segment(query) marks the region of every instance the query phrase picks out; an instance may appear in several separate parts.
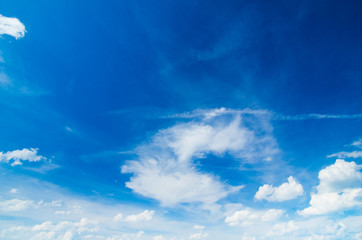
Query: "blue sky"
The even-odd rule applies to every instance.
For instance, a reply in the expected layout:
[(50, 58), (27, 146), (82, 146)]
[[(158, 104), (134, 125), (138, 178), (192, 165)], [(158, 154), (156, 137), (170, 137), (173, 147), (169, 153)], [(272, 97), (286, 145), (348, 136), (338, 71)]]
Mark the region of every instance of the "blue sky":
[(362, 69), (360, 62), (362, 55), (362, 4), (358, 1), (167, 1), (44, 1), (6, 0), (0, 2), (0, 185), (0, 239), (68, 239), (143, 240), (230, 239), (246, 240), (269, 239), (362, 239), (362, 162)]

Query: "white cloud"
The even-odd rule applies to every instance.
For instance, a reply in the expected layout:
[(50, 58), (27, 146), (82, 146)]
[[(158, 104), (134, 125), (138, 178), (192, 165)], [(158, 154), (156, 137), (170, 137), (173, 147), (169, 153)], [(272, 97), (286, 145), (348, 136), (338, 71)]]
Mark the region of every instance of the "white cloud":
[(195, 225), (194, 224), (193, 229), (198, 230), (202, 230), (206, 227), (205, 226), (199, 225)]
[(154, 212), (153, 210), (145, 210), (145, 211), (139, 214), (135, 215), (131, 215), (127, 216), (124, 220), (126, 222), (136, 222), (145, 221), (149, 221), (153, 218)]
[(12, 200), (5, 200), (0, 202), (0, 211), (6, 212), (19, 211), (24, 210), (30, 207), (34, 206), (34, 202), (30, 200), (10, 199)]
[(355, 147), (362, 148), (362, 139), (360, 139), (358, 140), (353, 142), (351, 145)]
[(244, 234), (241, 239), (242, 240), (256, 240), (256, 238), (248, 235), (246, 234)]
[(156, 235), (158, 236), (154, 236), (153, 239), (154, 240), (166, 240), (166, 238), (161, 235)]
[(273, 187), (272, 185), (266, 184), (260, 187), (258, 191), (255, 195), (255, 199), (260, 200), (264, 199), (268, 201), (277, 202), (279, 202), (294, 199), (303, 194), (303, 188), (301, 184), (297, 182), (297, 180), (291, 176), (288, 178), (288, 182), (282, 184), (278, 187)]
[(189, 236), (189, 239), (193, 239), (197, 240), (204, 239), (208, 236), (208, 233), (204, 233), (200, 232), (198, 233), (194, 233)]
[(46, 159), (46, 158), (42, 156), (37, 154), (38, 150), (38, 148), (32, 148), (28, 149), (24, 148), (25, 149), (19, 150), (9, 151), (5, 153), (4, 152), (0, 152), (0, 162), (3, 162), (8, 163), (12, 160), (11, 166), (22, 165), (24, 160), (25, 161), (32, 162), (37, 162)]
[(53, 224), (53, 223), (49, 221), (36, 225), (31, 228), (31, 231), (38, 232), (30, 239), (34, 240), (41, 239), (49, 239), (47, 240), (55, 239), (62, 239), (64, 240), (69, 239), (73, 239), (73, 236), (80, 236), (84, 233), (93, 233), (99, 231), (99, 227), (97, 221), (92, 221), (86, 218), (82, 218), (79, 222), (66, 221), (62, 221), (57, 224)]
[(256, 210), (254, 210), (250, 208), (246, 209), (234, 212), (234, 214), (230, 216), (226, 217), (225, 222), (226, 223), (230, 226), (246, 226), (261, 222), (270, 222), (278, 220), (284, 213), (284, 210), (276, 209), (270, 209), (266, 211)]
[(10, 193), (17, 193), (18, 191), (18, 189), (14, 188), (10, 190)]
[(16, 39), (24, 37), (26, 31), (25, 28), (24, 24), (23, 24), (16, 18), (10, 17), (6, 17), (0, 14), (0, 35), (6, 34), (12, 36), (16, 38)]
[(3, 87), (7, 87), (13, 84), (12, 83), (12, 82), (8, 76), (8, 75), (3, 72), (0, 72), (0, 86)]
[(122, 213), (118, 213), (118, 214), (114, 216), (113, 220), (117, 222), (124, 220), (123, 219), (123, 214)]
[(298, 230), (300, 228), (292, 221), (287, 221), (289, 222), (284, 222), (275, 224), (271, 230), (268, 233), (269, 236), (274, 235), (285, 235), (285, 234), (293, 232)]
[(226, 152), (238, 159), (253, 162), (263, 160), (271, 160), (279, 151), (275, 141), (271, 134), (272, 129), (267, 119), (251, 116), (243, 122), (240, 113), (222, 113), (222, 111), (206, 119), (197, 119), (184, 123), (180, 123), (160, 131), (147, 143), (140, 146), (136, 149), (138, 160), (127, 162), (122, 168), (122, 173), (130, 173), (134, 174), (126, 185), (138, 194), (159, 200), (163, 206), (170, 206), (182, 203), (198, 202), (207, 205), (213, 204), (233, 192), (240, 190), (242, 186), (232, 187), (224, 184), (213, 175), (199, 172), (194, 165), (194, 159), (207, 158), (207, 154), (212, 154), (222, 157)]
[(328, 155), (327, 157), (330, 158), (334, 157), (341, 158), (362, 158), (362, 151), (357, 151), (347, 152), (343, 151), (341, 152), (340, 152)]
[(122, 221), (132, 223), (145, 221), (149, 221), (152, 220), (154, 213), (156, 212), (152, 210), (146, 210), (141, 213), (133, 215), (129, 215), (124, 218), (122, 213), (118, 213), (116, 216), (114, 216), (113, 220), (117, 222)]
[(347, 210), (355, 207), (362, 206), (362, 180), (361, 165), (358, 165), (354, 162), (348, 162), (338, 158), (335, 163), (321, 170), (318, 177), (320, 181), (319, 185), (316, 188), (316, 192), (311, 194), (310, 207), (297, 212), (302, 215), (317, 215), (337, 211)]
[(119, 236), (120, 235), (111, 236), (113, 237), (109, 237), (105, 240), (133, 240), (142, 239), (140, 238), (144, 235), (144, 231), (140, 231), (137, 233), (125, 233)]

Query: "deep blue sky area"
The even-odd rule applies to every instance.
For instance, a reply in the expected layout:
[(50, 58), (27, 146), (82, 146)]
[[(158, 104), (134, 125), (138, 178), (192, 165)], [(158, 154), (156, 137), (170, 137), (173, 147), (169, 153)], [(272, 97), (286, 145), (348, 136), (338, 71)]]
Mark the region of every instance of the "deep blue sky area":
[[(80, 217), (107, 219), (109, 213), (123, 212), (122, 216), (110, 218), (110, 225), (98, 233), (106, 239), (143, 239), (135, 233), (144, 230), (144, 239), (157, 240), (176, 239), (234, 239), (252, 240), (261, 239), (307, 239), (311, 236), (329, 239), (360, 239), (361, 213), (362, 175), (361, 171), (362, 143), (362, 1), (264, 1), (246, 0), (146, 1), (54, 0), (50, 1), (2, 0), (0, 6), (0, 177), (4, 186), (0, 189), (0, 218), (12, 216), (9, 200), (34, 201), (26, 209), (52, 208), (52, 200), (62, 199), (65, 208), (49, 217), (50, 210), (38, 210), (44, 214), (36, 218), (16, 212), (17, 226), (23, 226), (21, 217), (31, 219), (25, 224), (40, 224), (47, 219), (55, 224), (61, 220), (79, 221)], [(118, 204), (125, 205), (118, 210), (106, 207), (87, 216), (73, 215), (80, 204), (85, 209)], [(315, 217), (337, 229), (335, 233), (307, 229)], [(278, 215), (277, 225), (266, 227), (265, 236), (248, 225), (254, 221), (267, 222)], [(57, 233), (65, 239), (85, 239), (79, 231), (68, 233)], [(25, 35), (20, 37), (8, 31), (18, 23), (27, 30), (16, 30)], [(34, 156), (17, 155), (32, 148), (37, 150)], [(128, 218), (136, 209), (151, 211)], [(53, 192), (54, 199), (42, 192), (43, 188)], [(180, 225), (163, 225), (163, 221), (175, 221)], [(333, 207), (329, 208), (324, 199), (332, 199)], [(6, 229), (0, 228), (0, 238), (6, 236)], [(34, 237), (29, 235), (12, 235), (24, 239)], [(128, 219), (141, 219), (140, 226)], [(347, 204), (343, 197), (347, 197), (355, 191)], [(21, 188), (35, 190), (21, 193)], [(10, 164), (20, 158), (21, 164)], [(120, 222), (121, 233), (115, 230)], [(14, 226), (5, 221), (7, 227)]]

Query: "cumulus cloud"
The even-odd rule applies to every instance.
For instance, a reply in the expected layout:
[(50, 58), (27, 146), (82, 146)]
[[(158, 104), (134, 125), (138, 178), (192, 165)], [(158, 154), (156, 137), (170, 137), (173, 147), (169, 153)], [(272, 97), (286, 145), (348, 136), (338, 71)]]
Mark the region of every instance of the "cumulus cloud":
[(280, 202), (297, 198), (297, 197), (302, 195), (304, 191), (302, 185), (298, 183), (296, 179), (291, 176), (288, 178), (288, 182), (282, 184), (278, 187), (273, 187), (273, 185), (266, 184), (260, 187), (258, 191), (255, 195), (255, 199), (260, 200), (264, 199), (268, 201), (276, 202)]
[(159, 200), (163, 206), (170, 206), (180, 203), (198, 202), (208, 205), (213, 204), (233, 192), (240, 190), (242, 186), (232, 187), (221, 182), (214, 175), (199, 172), (194, 165), (194, 160), (204, 158), (211, 154), (221, 157), (227, 153), (235, 158), (250, 162), (264, 160), (270, 160), (279, 152), (276, 142), (271, 133), (272, 129), (267, 119), (258, 117), (253, 115), (243, 119), (239, 113), (229, 112), (225, 113), (221, 111), (211, 117), (191, 120), (187, 122), (177, 124), (169, 128), (161, 130), (152, 137), (151, 141), (138, 147), (136, 151), (138, 156), (137, 160), (127, 162), (122, 168), (122, 173), (132, 173), (133, 177), (126, 183), (127, 187), (142, 195)]
[(10, 199), (12, 200), (8, 200), (0, 201), (0, 211), (6, 212), (19, 211), (24, 210), (30, 207), (34, 206), (34, 202), (30, 200)]
[(0, 14), (0, 35), (4, 35), (4, 34), (12, 36), (16, 38), (16, 39), (24, 37), (26, 31), (25, 28), (24, 24), (20, 22), (17, 18), (10, 17), (6, 17)]
[(354, 162), (348, 162), (338, 158), (335, 163), (320, 171), (318, 177), (320, 181), (319, 185), (316, 188), (316, 192), (311, 194), (310, 207), (298, 212), (301, 215), (315, 215), (324, 214), (336, 211), (348, 210), (355, 207), (362, 206), (362, 180), (361, 165), (358, 165)]
[(265, 211), (259, 210), (254, 210), (249, 208), (247, 209), (246, 209), (234, 212), (234, 214), (230, 216), (226, 217), (225, 222), (226, 223), (230, 226), (246, 226), (254, 224), (261, 222), (270, 222), (275, 221), (281, 218), (281, 217), (284, 213), (284, 210), (276, 209), (270, 209)]
[(122, 213), (120, 213), (115, 216), (114, 216), (113, 220), (117, 222), (120, 221), (122, 221), (132, 223), (144, 221), (148, 221), (152, 220), (153, 216), (155, 212), (156, 211), (150, 210), (146, 210), (141, 213), (133, 215), (129, 215), (124, 218)]
[(49, 221), (36, 225), (31, 228), (31, 231), (35, 232), (35, 235), (30, 239), (46, 239), (50, 240), (54, 239), (72, 239), (77, 238), (83, 234), (81, 233), (93, 233), (99, 231), (99, 227), (97, 222), (90, 220), (86, 218), (82, 218), (79, 222), (68, 221), (64, 221), (57, 223), (59, 224), (54, 224)]
[(24, 161), (33, 162), (37, 162), (46, 159), (46, 158), (40, 155), (38, 155), (38, 148), (31, 148), (29, 149), (25, 148), (21, 150), (19, 150), (9, 151), (5, 153), (4, 152), (0, 152), (0, 162), (8, 163), (11, 162), (10, 166), (22, 165)]

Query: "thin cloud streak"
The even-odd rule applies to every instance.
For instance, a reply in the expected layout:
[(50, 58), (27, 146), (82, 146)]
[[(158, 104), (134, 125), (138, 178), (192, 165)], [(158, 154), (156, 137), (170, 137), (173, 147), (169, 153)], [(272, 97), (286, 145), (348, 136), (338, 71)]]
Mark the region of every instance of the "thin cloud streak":
[(252, 109), (248, 108), (244, 109), (232, 109), (221, 107), (223, 108), (205, 109), (198, 109), (193, 111), (176, 114), (166, 116), (162, 116), (159, 118), (170, 118), (183, 119), (200, 118), (211, 119), (217, 116), (224, 114), (229, 114), (252, 115), (264, 115), (272, 120), (288, 121), (289, 120), (293, 121), (300, 120), (307, 120), (312, 119), (310, 120), (329, 119), (362, 119), (362, 114), (339, 114), (341, 115), (335, 114), (322, 114), (316, 113), (293, 115), (286, 115), (268, 110), (262, 109)]

